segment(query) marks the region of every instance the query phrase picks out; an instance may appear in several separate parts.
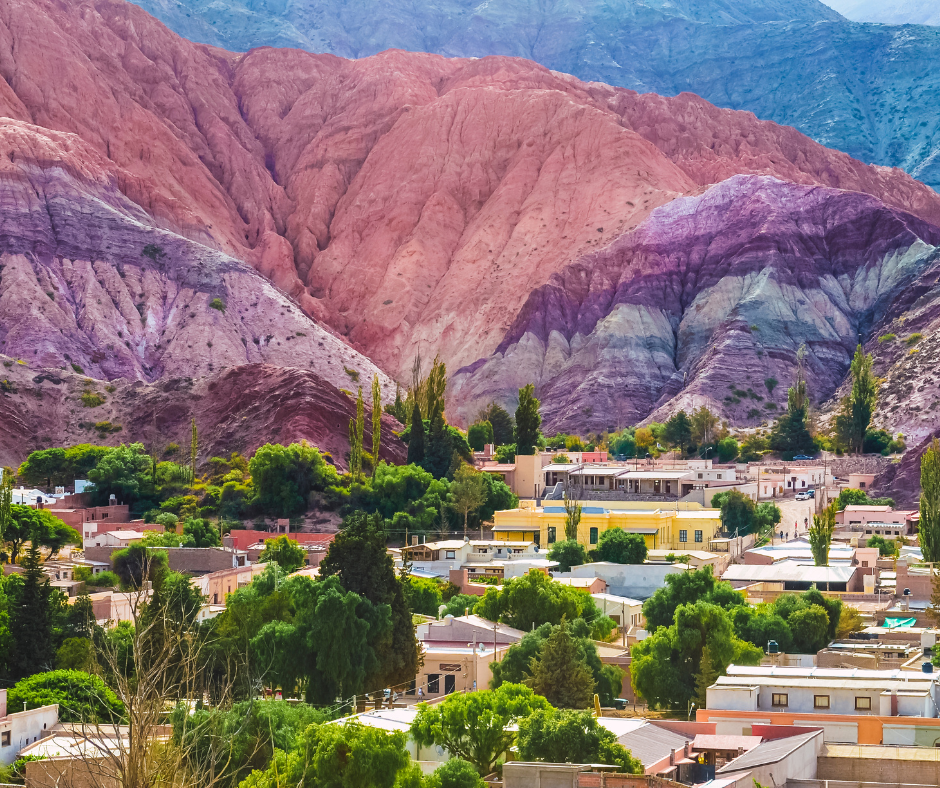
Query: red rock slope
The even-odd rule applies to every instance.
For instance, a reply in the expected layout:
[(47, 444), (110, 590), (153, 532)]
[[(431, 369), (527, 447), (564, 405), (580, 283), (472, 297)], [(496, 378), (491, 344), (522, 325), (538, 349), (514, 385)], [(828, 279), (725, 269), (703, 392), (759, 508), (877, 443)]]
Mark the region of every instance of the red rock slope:
[(736, 173), (776, 175), (789, 180), (865, 192), (932, 222), (940, 222), (940, 197), (901, 172), (863, 166), (796, 133), (741, 113), (719, 110), (692, 96), (663, 99), (578, 81), (524, 61), (498, 57), (467, 61), (394, 51), (355, 62), (291, 50), (260, 49), (240, 56), (181, 40), (135, 6), (113, 0), (23, 0), (0, 8), (0, 113), (44, 128), (70, 132), (115, 167), (115, 187), (163, 228), (250, 262), (298, 301), (307, 312), (325, 320), (389, 370), (402, 376), (414, 352), (441, 353), (453, 370), (496, 349), (529, 293), (584, 253), (600, 248), (641, 222), (656, 207)]

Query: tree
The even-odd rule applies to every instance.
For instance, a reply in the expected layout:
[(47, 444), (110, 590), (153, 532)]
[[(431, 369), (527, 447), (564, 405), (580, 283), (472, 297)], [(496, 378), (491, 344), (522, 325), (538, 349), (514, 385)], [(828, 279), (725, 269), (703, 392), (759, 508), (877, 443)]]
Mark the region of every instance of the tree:
[(77, 532), (47, 510), (16, 504), (9, 506), (9, 519), (4, 532), (4, 540), (10, 544), (10, 558), (15, 562), (25, 541), (34, 541), (37, 546), (47, 547), (53, 556), (66, 544), (80, 545), (82, 540)]
[(326, 461), (317, 449), (303, 442), (289, 445), (267, 444), (260, 447), (249, 461), (249, 468), (257, 502), (265, 513), (278, 517), (290, 517), (305, 510), (311, 493), (338, 484), (339, 478), (335, 468)]
[(381, 388), (377, 373), (374, 377), (372, 385), (372, 412), (371, 416), (372, 438), (372, 466), (373, 476), (378, 465), (381, 446), (381, 418), (382, 414), (381, 393)]
[(702, 405), (698, 409), (694, 411), (691, 417), (691, 430), (692, 440), (698, 444), (709, 444), (714, 438), (714, 432), (719, 422), (718, 417), (709, 410), (706, 406)]
[(198, 452), (198, 433), (195, 419), (194, 416), (191, 420), (191, 433), (190, 456), (190, 482), (195, 484)]
[(410, 576), (405, 576), (406, 590), (410, 608), (414, 613), (429, 616), (436, 617), (443, 598), (440, 584), (433, 579)]
[(487, 444), (493, 443), (493, 428), (489, 421), (473, 423), (469, 428), (467, 433), (468, 443), (473, 450), (482, 452)]
[(866, 546), (870, 548), (878, 548), (880, 557), (892, 557), (898, 554), (898, 550), (897, 543), (891, 540), (886, 539), (879, 535), (875, 535), (868, 539)]
[(593, 627), (602, 617), (591, 597), (567, 586), (554, 582), (543, 573), (533, 569), (523, 577), (514, 578), (504, 583), (501, 589), (489, 588), (477, 605), (475, 613), (492, 621), (501, 621), (526, 632), (543, 623), (560, 624), (563, 618), (572, 621), (576, 618), (582, 618)]
[(379, 644), (380, 649), (387, 649), (382, 664), (372, 679), (372, 686), (391, 686), (412, 680), (418, 668), (419, 651), (403, 585), (396, 576), (391, 556), (386, 551), (384, 525), (381, 516), (356, 513), (344, 520), (343, 527), (333, 540), (320, 566), (320, 578), (336, 575), (344, 588), (368, 600), (374, 605), (390, 605), (392, 629), (384, 642)]
[(483, 477), (487, 490), (486, 501), (478, 512), (479, 521), (486, 522), (492, 519), (495, 511), (500, 511), (518, 508), (519, 500), (508, 485), (499, 477), (493, 474), (484, 473)]
[(473, 765), (467, 761), (456, 758), (451, 758), (435, 770), (433, 774), (429, 776), (424, 784), (426, 788), (485, 788), (485, 784)]
[(426, 450), (422, 467), (437, 479), (442, 479), (446, 476), (453, 458), (453, 442), (441, 411), (435, 410), (431, 417)]
[(31, 452), (25, 461), (19, 466), (18, 475), (28, 484), (50, 488), (55, 484), (65, 484), (67, 481), (65, 473), (66, 463), (66, 453), (64, 448), (56, 447)]
[(703, 647), (698, 674), (697, 672), (695, 679), (695, 691), (694, 700), (699, 709), (704, 709), (707, 705), (707, 691), (708, 687), (712, 686), (721, 674), (719, 670), (715, 667), (711, 658), (708, 646)]
[(921, 458), (921, 482), (919, 539), (925, 562), (940, 562), (940, 442), (935, 437)]
[(72, 637), (64, 640), (56, 653), (55, 664), (57, 670), (75, 670), (89, 673), (94, 671), (97, 666), (94, 660), (94, 649), (91, 640), (85, 637)]
[(683, 450), (690, 445), (692, 438), (692, 423), (688, 416), (684, 410), (680, 410), (669, 418), (666, 423), (663, 436), (668, 445)]
[(425, 437), (424, 426), (419, 405), (415, 402), (412, 412), (410, 436), (408, 444), (408, 453), (407, 460), (409, 464), (422, 466), (425, 458)]
[(191, 708), (185, 704), (178, 704), (171, 716), (173, 727), (173, 744), (183, 749), (187, 756), (187, 764), (193, 774), (197, 774), (209, 764), (220, 776), (220, 785), (226, 788), (234, 788), (255, 770), (267, 770), (277, 750), (289, 753), (301, 743), (305, 731), (310, 725), (326, 722), (330, 716), (327, 711), (316, 709), (306, 704), (292, 704), (271, 700), (250, 699), (233, 704), (231, 708)]
[(843, 606), (836, 632), (836, 638), (841, 639), (848, 638), (851, 634), (862, 631), (866, 626), (858, 609), (848, 606)]
[(249, 653), (253, 664), (264, 667), (264, 680), (269, 687), (281, 687), (286, 694), (293, 695), (302, 687), (307, 703), (326, 704), (364, 692), (374, 687), (398, 683), (382, 681), (387, 649), (392, 641), (392, 611), (387, 604), (374, 604), (357, 593), (344, 589), (335, 575), (316, 582), (305, 576), (295, 576), (284, 581), (282, 589), (290, 603), (292, 614), (288, 620), (275, 620), (265, 623), (251, 640)]
[(9, 632), (14, 648), (9, 652), (7, 673), (15, 679), (21, 679), (41, 671), (52, 669), (55, 657), (53, 634), (52, 605), (53, 591), (46, 576), (43, 572), (37, 543), (31, 543), (23, 563), (22, 585), (9, 609)]
[(573, 491), (574, 495), (570, 494), (568, 488), (564, 492), (564, 506), (566, 514), (565, 521), (565, 538), (569, 541), (576, 541), (578, 536), (578, 530), (582, 514), (582, 508), (577, 495), (579, 491), (576, 487)]
[(8, 691), (7, 704), (12, 709), (33, 709), (52, 704), (59, 704), (59, 721), (64, 722), (85, 722), (118, 723), (124, 714), (124, 707), (112, 691), (100, 677), (76, 670), (54, 670), (42, 673), (37, 673), (21, 680)]
[(859, 343), (850, 366), (852, 385), (850, 394), (843, 399), (840, 412), (835, 419), (835, 430), (839, 444), (854, 453), (863, 453), (865, 437), (877, 402), (878, 382), (872, 371), (873, 359), (871, 354), (866, 355)]
[(360, 477), (362, 469), (362, 461), (364, 422), (364, 407), (362, 390), (359, 386), (356, 408), (356, 417), (349, 422), (349, 444), (350, 448), (349, 457), (349, 473), (355, 481)]
[(493, 443), (497, 446), (509, 445), (514, 442), (515, 427), (513, 419), (507, 411), (493, 401), (478, 417), (478, 421), (486, 421), (491, 424), (493, 432)]
[(721, 517), (723, 530), (728, 533), (733, 534), (747, 535), (754, 530), (756, 523), (756, 504), (751, 498), (737, 490), (733, 490), (726, 492), (718, 493), (713, 496), (711, 502), (712, 508), (721, 508)]
[(465, 463), (461, 463), (450, 486), (450, 505), (458, 514), (462, 515), (463, 523), (464, 538), (467, 538), (469, 515), (480, 509), (486, 501), (487, 489), (483, 475)]
[(555, 763), (594, 764), (607, 764), (619, 766), (620, 773), (643, 774), (643, 764), (618, 743), (615, 734), (601, 725), (589, 711), (542, 709), (519, 721), (517, 741), (521, 761), (543, 761)]
[[(541, 654), (544, 643), (548, 638), (560, 625), (545, 624), (526, 633), (520, 641), (509, 648), (502, 661), (492, 664), (493, 677), (490, 688), (497, 688), (505, 683), (523, 684), (532, 677), (532, 661)], [(619, 667), (602, 663), (598, 654), (591, 626), (582, 619), (575, 619), (570, 622), (570, 631), (578, 647), (580, 658), (591, 670), (594, 683), (594, 692), (599, 695), (601, 703), (609, 707), (621, 693), (624, 672)]]
[(829, 619), (825, 609), (816, 604), (795, 611), (788, 617), (788, 624), (791, 630), (793, 646), (796, 653), (814, 654), (825, 647), (829, 641), (828, 633)]
[(591, 704), (594, 691), (594, 678), (589, 668), (584, 661), (574, 638), (570, 635), (567, 621), (563, 619), (561, 623), (544, 642), (539, 655), (533, 658), (531, 665), (531, 677), (524, 682), (538, 694), (543, 696), (554, 706), (564, 708), (584, 709)]
[(729, 462), (737, 457), (739, 453), (739, 446), (736, 440), (732, 436), (727, 436), (718, 442), (718, 458), (720, 462), (725, 463)]
[(133, 544), (128, 547), (114, 552), (111, 556), (112, 568), (120, 579), (122, 587), (135, 590), (142, 589), (147, 580), (157, 585), (169, 571), (167, 553), (161, 550), (153, 551), (141, 544)]
[(703, 601), (728, 609), (746, 605), (746, 600), (742, 593), (733, 589), (729, 583), (716, 580), (710, 567), (705, 566), (693, 572), (685, 572), (666, 575), (665, 586), (659, 589), (643, 604), (643, 612), (647, 622), (647, 628), (651, 630), (669, 626), (673, 623), (676, 611), (680, 605)]
[(559, 563), (557, 570), (561, 572), (571, 572), (571, 567), (582, 565), (588, 562), (588, 557), (586, 549), (578, 542), (574, 540), (564, 540), (555, 542), (551, 547), (548, 554), (548, 559), (552, 561), (558, 561)]
[(265, 546), (258, 558), (259, 563), (274, 562), (283, 569), (285, 573), (289, 574), (303, 567), (306, 562), (306, 553), (296, 540), (292, 540), (286, 535), (281, 535), (273, 539), (265, 540)]
[(711, 667), (721, 673), (725, 672), (729, 664), (758, 664), (763, 656), (762, 650), (736, 637), (728, 611), (707, 602), (700, 601), (693, 604), (683, 604), (676, 609), (674, 624), (659, 628), (647, 638), (634, 645), (631, 652), (631, 677), (635, 691), (649, 703), (660, 708), (685, 708), (696, 694), (696, 678), (702, 671), (702, 654), (707, 646)]
[(472, 764), (481, 776), (486, 776), (494, 770), (497, 760), (513, 743), (516, 734), (509, 727), (540, 709), (547, 709), (550, 704), (527, 687), (516, 684), (504, 684), (497, 689), (450, 695), (434, 706), (419, 704), (418, 713), (411, 726), (411, 737), (421, 746), (437, 746), (446, 748), (452, 756), (465, 760)]
[(13, 524), (12, 505), (12, 495), (13, 483), (12, 474), (0, 471), (0, 543), (7, 542), (7, 533)]
[(782, 521), (782, 514), (780, 509), (774, 502), (762, 502), (756, 506), (754, 518), (755, 526), (757, 533), (763, 533), (772, 529)]
[(762, 605), (755, 608), (744, 606), (733, 608), (730, 612), (737, 637), (764, 649), (769, 641), (773, 640), (777, 643), (781, 651), (785, 653), (791, 650), (792, 644), (792, 637), (789, 625), (777, 612), (774, 605)]
[(88, 474), (89, 480), (94, 483), (94, 497), (99, 505), (107, 504), (111, 495), (115, 495), (117, 502), (133, 505), (140, 499), (145, 498), (152, 494), (151, 458), (145, 451), (143, 444), (135, 443), (130, 445), (123, 444), (111, 450), (100, 459), (96, 465)]
[(539, 429), (541, 425), (541, 417), (539, 412), (540, 402), (534, 395), (534, 384), (528, 384), (519, 390), (519, 403), (515, 413), (516, 431), (516, 453), (520, 455), (529, 455), (534, 454), (539, 437)]
[(809, 530), (808, 537), (813, 558), (816, 566), (828, 566), (829, 558), (829, 551), (835, 529), (836, 505), (834, 501), (818, 515), (813, 514), (813, 524)]
[(646, 559), (648, 551), (644, 537), (639, 534), (629, 533), (619, 528), (611, 528), (601, 533), (594, 556), (596, 560), (622, 564), (642, 564)]
[(808, 426), (809, 398), (805, 376), (805, 360), (807, 353), (805, 345), (801, 345), (796, 354), (795, 382), (788, 392), (788, 403), (787, 412), (778, 419), (771, 433), (769, 444), (773, 450), (782, 452), (785, 458), (796, 453), (805, 453), (814, 454), (817, 450), (817, 445), (810, 432)]

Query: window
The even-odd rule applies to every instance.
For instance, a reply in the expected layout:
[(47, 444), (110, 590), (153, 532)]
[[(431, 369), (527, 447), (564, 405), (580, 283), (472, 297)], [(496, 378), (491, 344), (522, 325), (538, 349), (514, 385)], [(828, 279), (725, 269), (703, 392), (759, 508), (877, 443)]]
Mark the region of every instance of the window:
[(598, 527), (591, 527), (589, 533), (590, 544), (594, 545), (598, 543)]
[(6, 747), (11, 745), (11, 731), (3, 731), (0, 735), (0, 746)]
[(814, 708), (821, 709), (828, 709), (830, 706), (830, 699), (828, 695), (814, 695)]
[(688, 534), (687, 530), (679, 530), (679, 539), (680, 543), (684, 543), (688, 541)]
[(781, 694), (773, 693), (772, 696), (772, 706), (779, 707), (784, 707), (788, 706), (788, 694)]
[(697, 543), (703, 543), (703, 530), (695, 530), (694, 535), (694, 541)]
[(429, 694), (440, 694), (440, 683), (439, 685), (440, 675), (438, 674), (428, 674), (428, 681), (427, 685)]
[(447, 550), (446, 552), (445, 550), (445, 558), (448, 559), (454, 559), (455, 557), (455, 551), (451, 550)]
[(703, 479), (703, 475), (702, 473), (698, 473), (697, 478), (699, 479)]
[(548, 534), (547, 538), (548, 544), (553, 544), (556, 540), (556, 526), (548, 526)]
[(870, 697), (855, 697), (855, 710), (864, 710), (866, 711), (871, 710), (872, 706)]

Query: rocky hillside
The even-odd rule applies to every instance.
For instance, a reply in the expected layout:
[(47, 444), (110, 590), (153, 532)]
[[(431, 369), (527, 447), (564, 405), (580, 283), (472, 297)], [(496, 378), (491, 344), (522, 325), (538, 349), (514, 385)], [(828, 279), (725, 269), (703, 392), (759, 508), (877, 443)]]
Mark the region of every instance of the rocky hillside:
[(847, 18), (859, 22), (869, 22), (896, 25), (912, 24), (923, 25), (940, 25), (940, 8), (934, 0), (823, 0), (826, 4)]
[[(602, 251), (587, 255), (531, 294), (496, 353), (456, 373), (453, 398), (469, 416), (493, 398), (509, 404), (524, 381), (535, 381), (545, 403), (544, 415), (550, 430), (607, 430), (705, 404), (741, 427), (771, 420), (786, 404), (786, 387), (793, 376), (796, 350), (804, 342), (809, 350), (808, 367), (816, 399), (825, 400), (843, 380), (859, 336), (868, 337), (875, 326), (892, 325), (890, 314), (902, 314), (913, 330), (929, 322), (927, 305), (923, 319), (915, 319), (911, 304), (931, 297), (914, 295), (923, 282), (936, 277), (940, 229), (884, 205), (870, 196), (818, 187), (799, 186), (768, 177), (736, 176), (695, 197), (676, 199)], [(931, 360), (917, 351), (895, 373), (915, 385), (930, 382)], [(905, 414), (885, 415), (899, 424), (910, 422)], [(916, 407), (914, 399), (902, 392), (905, 409)], [(924, 351), (934, 342), (925, 338)]]
[[(761, 118), (796, 127), (817, 141), (868, 162), (903, 168), (935, 187), (940, 186), (939, 119), (931, 103), (940, 86), (940, 30), (853, 23), (817, 0), (751, 0), (741, 3), (718, 0), (633, 0), (616, 4), (596, 0), (578, 2), (519, 0), (419, 2), (407, 0), (298, 0), (288, 3), (260, 3), (241, 0), (137, 0), (139, 4), (185, 37), (238, 51), (265, 45), (296, 47), (358, 59), (392, 48), (457, 56), (507, 55), (527, 58), (580, 78), (671, 96), (689, 90), (722, 107), (752, 111)], [(926, 0), (922, 15), (915, 1), (868, 1), (873, 21), (926, 22), (936, 18), (936, 3)], [(838, 0), (844, 5), (855, 3), (858, 18), (869, 18), (860, 0)]]
[[(464, 60), (396, 51), (356, 61), (292, 50), (258, 49), (243, 56), (182, 40), (134, 5), (116, 0), (31, 0), (6, 7), (0, 25), (0, 166), (0, 349), (15, 372), (26, 363), (33, 377), (73, 372), (92, 381), (86, 410), (11, 435), (58, 436), (102, 422), (138, 429), (119, 396), (125, 381), (160, 392), (164, 381), (191, 377), (198, 392), (233, 369), (308, 371), (333, 395), (367, 380), (381, 367), (405, 381), (414, 354), (441, 355), (452, 371), (467, 367), (452, 383), (453, 415), (467, 419), (479, 403), (494, 397), (510, 405), (516, 386), (535, 379), (551, 426), (582, 429), (627, 423), (706, 396), (731, 419), (754, 424), (753, 410), (778, 404), (799, 340), (811, 343), (818, 399), (837, 389), (857, 334), (874, 335), (900, 292), (926, 271), (940, 221), (940, 195), (898, 170), (868, 166), (749, 113), (722, 110), (691, 94), (668, 98), (578, 80), (517, 58)], [(761, 392), (763, 377), (779, 379), (780, 390)], [(391, 379), (382, 375), (386, 396), (394, 395)], [(265, 386), (242, 389), (265, 397)]]

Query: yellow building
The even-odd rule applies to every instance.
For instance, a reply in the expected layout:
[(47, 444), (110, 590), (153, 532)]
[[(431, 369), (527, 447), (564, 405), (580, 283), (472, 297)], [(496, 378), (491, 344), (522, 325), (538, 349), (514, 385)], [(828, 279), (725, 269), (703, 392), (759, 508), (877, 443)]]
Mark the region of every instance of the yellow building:
[[(596, 547), (600, 534), (611, 528), (620, 528), (629, 533), (635, 533), (644, 536), (648, 549), (687, 550), (708, 550), (711, 541), (721, 529), (720, 510), (703, 508), (700, 504), (682, 503), (670, 507), (660, 502), (615, 501), (611, 502), (591, 501), (582, 504), (582, 514), (578, 529), (578, 540), (588, 549)], [(515, 542), (535, 542), (544, 548), (565, 538), (565, 510), (561, 502), (546, 502), (543, 507), (529, 507), (495, 512), (494, 519), (493, 538), (498, 541)]]

